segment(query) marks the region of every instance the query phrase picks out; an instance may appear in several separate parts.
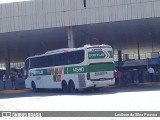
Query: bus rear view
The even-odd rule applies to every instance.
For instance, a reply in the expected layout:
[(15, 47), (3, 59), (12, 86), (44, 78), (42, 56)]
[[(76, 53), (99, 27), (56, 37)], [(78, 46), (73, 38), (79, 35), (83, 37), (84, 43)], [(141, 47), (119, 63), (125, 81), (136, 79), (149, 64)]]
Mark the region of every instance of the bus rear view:
[(70, 92), (72, 93), (76, 91), (81, 89), (94, 88), (98, 89), (104, 87), (115, 84), (114, 75), (114, 68), (113, 51), (111, 47), (107, 45), (98, 45), (90, 46), (86, 45), (86, 46), (79, 48), (60, 49), (46, 52), (45, 54), (38, 55), (29, 57), (26, 61), (25, 65), (26, 73), (26, 78), (25, 82), (26, 88), (30, 88), (34, 90), (32, 91), (36, 91), (39, 89), (62, 89), (63, 92)]
[(115, 68), (114, 66), (113, 51), (112, 47), (108, 45), (99, 45), (90, 47), (87, 48), (88, 60), (88, 64), (89, 64), (87, 76), (87, 81), (88, 79), (87, 85), (93, 87), (98, 88), (105, 87), (110, 85), (114, 85), (115, 83), (114, 74)]

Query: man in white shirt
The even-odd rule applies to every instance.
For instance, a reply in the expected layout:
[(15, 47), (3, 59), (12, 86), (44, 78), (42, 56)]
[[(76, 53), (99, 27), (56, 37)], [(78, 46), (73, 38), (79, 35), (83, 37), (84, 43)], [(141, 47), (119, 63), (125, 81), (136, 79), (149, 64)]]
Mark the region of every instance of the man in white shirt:
[(153, 82), (153, 78), (155, 73), (154, 69), (151, 67), (149, 67), (148, 70), (150, 82)]

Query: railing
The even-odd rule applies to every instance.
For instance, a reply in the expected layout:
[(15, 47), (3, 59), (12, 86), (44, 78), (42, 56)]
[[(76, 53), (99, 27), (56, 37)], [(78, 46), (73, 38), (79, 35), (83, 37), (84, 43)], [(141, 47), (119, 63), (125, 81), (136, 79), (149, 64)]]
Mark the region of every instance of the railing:
[[(24, 67), (24, 62), (11, 62), (10, 64), (10, 68), (20, 68)], [(0, 63), (0, 70), (5, 70), (6, 68), (5, 63)]]
[[(140, 55), (140, 59), (144, 59), (151, 58), (151, 53), (141, 53)], [(127, 54), (128, 56), (127, 55), (128, 59), (132, 59), (137, 60), (138, 58), (138, 54)], [(116, 53), (114, 56), (114, 60), (117, 61), (118, 61), (118, 55)], [(127, 60), (125, 58), (125, 54), (122, 54), (122, 60)]]

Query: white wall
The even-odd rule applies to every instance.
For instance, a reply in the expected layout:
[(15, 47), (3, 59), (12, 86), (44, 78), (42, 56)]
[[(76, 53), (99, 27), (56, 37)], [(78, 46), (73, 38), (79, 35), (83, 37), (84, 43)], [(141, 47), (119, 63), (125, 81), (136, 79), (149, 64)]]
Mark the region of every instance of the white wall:
[(83, 0), (36, 0), (26, 1), (24, 0), (24, 2), (18, 2), (12, 3), (0, 4), (0, 33), (7, 32), (26, 30), (46, 28), (57, 27), (68, 26), (72, 26), (76, 25), (96, 23), (116, 21), (147, 18), (154, 17), (160, 17), (160, 0), (86, 0), (87, 2), (87, 6), (85, 9), (83, 4)]

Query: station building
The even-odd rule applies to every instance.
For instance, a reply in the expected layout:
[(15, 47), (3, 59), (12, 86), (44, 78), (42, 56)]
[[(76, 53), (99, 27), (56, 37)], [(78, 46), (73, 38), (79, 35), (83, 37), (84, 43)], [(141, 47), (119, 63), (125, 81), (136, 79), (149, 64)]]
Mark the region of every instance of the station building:
[(144, 59), (150, 57), (152, 52), (159, 52), (160, 40), (160, 6), (160, 0), (1, 0), (0, 5), (0, 69), (6, 69), (8, 74), (11, 67), (17, 67), (21, 68), (24, 64), (25, 59), (30, 56), (43, 53), (47, 51), (61, 48), (72, 47), (80, 47), (86, 44), (110, 44), (114, 49), (115, 56), (115, 60), (117, 60), (117, 55), (119, 50), (122, 51), (122, 54), (127, 55), (131, 59)]

